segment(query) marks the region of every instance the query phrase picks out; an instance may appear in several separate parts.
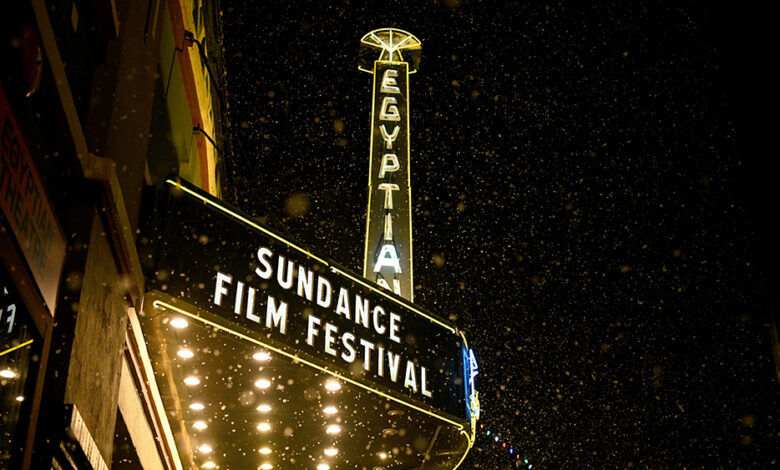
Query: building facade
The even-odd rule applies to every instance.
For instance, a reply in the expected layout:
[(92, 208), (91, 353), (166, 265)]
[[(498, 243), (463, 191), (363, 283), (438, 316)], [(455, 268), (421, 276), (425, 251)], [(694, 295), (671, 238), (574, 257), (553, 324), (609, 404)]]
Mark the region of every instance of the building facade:
[(2, 69), (0, 87), (2, 139), (0, 237), (2, 304), (0, 334), (0, 468), (181, 468), (155, 386), (138, 319), (144, 288), (141, 262), (135, 247), (144, 191), (161, 184), (166, 175), (176, 173), (216, 197), (223, 191), (224, 169), (221, 122), (222, 88), (218, 82), (223, 75), (217, 0), (151, 0), (142, 4), (125, 0), (31, 0), (4, 4), (0, 22)]

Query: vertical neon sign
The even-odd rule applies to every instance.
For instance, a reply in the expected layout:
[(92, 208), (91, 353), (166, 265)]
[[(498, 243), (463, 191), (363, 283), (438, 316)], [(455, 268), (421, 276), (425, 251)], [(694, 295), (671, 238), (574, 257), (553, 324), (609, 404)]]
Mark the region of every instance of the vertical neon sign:
[(409, 74), (414, 73), (419, 63), (421, 44), (419, 40), (407, 32), (390, 27), (370, 32), (361, 39), (360, 62), (359, 69), (373, 74), (373, 94), (371, 124), (368, 200), (363, 276), (413, 302), (413, 283), (409, 128)]

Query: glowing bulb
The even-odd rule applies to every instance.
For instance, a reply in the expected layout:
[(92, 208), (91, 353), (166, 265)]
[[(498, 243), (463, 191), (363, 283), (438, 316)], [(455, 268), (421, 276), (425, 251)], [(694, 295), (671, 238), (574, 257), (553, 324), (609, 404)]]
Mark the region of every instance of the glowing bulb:
[(317, 466), (317, 470), (329, 470), (330, 468), (331, 467), (327, 464), (322, 463)]
[(194, 357), (194, 353), (189, 349), (183, 348), (184, 349), (180, 349), (177, 353), (178, 356), (182, 358), (187, 359)]
[(198, 451), (205, 454), (211, 453), (213, 451), (212, 447), (207, 444), (204, 444), (198, 447)]
[(266, 423), (262, 423), (258, 425), (257, 428), (260, 431), (269, 431), (271, 428), (270, 424)]
[(325, 388), (330, 391), (337, 391), (341, 388), (341, 384), (339, 382), (335, 381), (330, 381), (326, 383)]
[(200, 379), (194, 376), (187, 376), (183, 381), (186, 385), (190, 386), (194, 386), (200, 384)]
[(4, 370), (0, 370), (0, 377), (10, 379), (14, 378), (18, 375), (13, 370), (7, 369), (2, 369)]
[(261, 404), (255, 409), (260, 412), (270, 412), (271, 410), (271, 406), (266, 404)]
[(262, 454), (267, 455), (271, 453), (272, 452), (270, 448), (264, 447), (258, 450)]
[(266, 464), (262, 464), (259, 468), (263, 470), (268, 470), (273, 468), (271, 464), (265, 463)]
[(341, 430), (340, 426), (334, 424), (332, 425), (331, 425), (326, 428), (326, 432), (329, 434), (338, 434)]
[(194, 428), (198, 430), (203, 430), (207, 428), (209, 426), (203, 421), (196, 421), (193, 425)]
[(324, 454), (328, 456), (334, 456), (338, 454), (338, 449), (334, 448), (329, 448), (324, 450)]
[(334, 406), (329, 406), (325, 408), (324, 407), (323, 412), (326, 414), (334, 414), (338, 412), (338, 409)]
[(388, 456), (388, 454), (384, 452), (381, 452), (377, 455), (379, 455), (380, 459), (385, 460)]
[(203, 410), (206, 407), (201, 403), (196, 402), (189, 405), (190, 410), (191, 409), (197, 411)]
[(258, 379), (255, 383), (256, 388), (264, 389), (268, 388), (271, 386), (271, 382), (269, 380), (265, 379)]
[(253, 354), (252, 358), (257, 361), (265, 361), (271, 358), (269, 353), (264, 351), (260, 351)]
[(185, 319), (181, 318), (176, 318), (170, 321), (170, 325), (178, 329), (186, 328), (188, 326), (188, 322)]
[(23, 395), (22, 397), (21, 395), (16, 397), (16, 401), (22, 402), (25, 399)]
[(212, 469), (217, 467), (215, 463), (211, 461), (206, 461), (202, 466), (202, 468)]

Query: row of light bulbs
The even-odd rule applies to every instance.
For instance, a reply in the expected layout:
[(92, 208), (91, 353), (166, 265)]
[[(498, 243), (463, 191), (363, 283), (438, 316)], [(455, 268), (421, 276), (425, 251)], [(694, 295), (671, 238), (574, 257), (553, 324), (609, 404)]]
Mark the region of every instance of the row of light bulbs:
[[(177, 351), (177, 356), (183, 359), (191, 359), (196, 355), (190, 348), (182, 348)], [(181, 317), (170, 320), (170, 325), (178, 329), (182, 329), (188, 326), (188, 321)], [(268, 389), (272, 385), (271, 381), (265, 378), (260, 378), (253, 383), (257, 389)], [(184, 384), (191, 387), (198, 386), (201, 382), (197, 376), (191, 375), (183, 379)], [(341, 390), (341, 384), (335, 380), (331, 380), (325, 383), (326, 390), (333, 392)], [(260, 351), (253, 354), (252, 358), (257, 361), (266, 361), (270, 359), (270, 354), (265, 351)], [(341, 432), (341, 427), (336, 424), (329, 424), (326, 429), (327, 434), (333, 435)], [(209, 444), (202, 444), (196, 449), (203, 454), (209, 454), (214, 450)], [(192, 424), (197, 431), (205, 430), (208, 426), (207, 422), (199, 420)], [(324, 449), (323, 453), (328, 457), (338, 455), (338, 448), (333, 447)], [(202, 411), (206, 406), (199, 402), (193, 402), (188, 407), (194, 411)], [(327, 415), (337, 414), (338, 410), (334, 405), (323, 408), (323, 413)], [(268, 432), (272, 426), (266, 422), (258, 424), (257, 429), (262, 432)], [(272, 408), (267, 404), (261, 404), (255, 409), (262, 413), (270, 412)], [(217, 468), (217, 464), (210, 460), (203, 463), (201, 467), (207, 469)], [(258, 450), (260, 454), (267, 455), (271, 454), (272, 450), (266, 446)], [(257, 467), (261, 470), (270, 470), (274, 466), (269, 463), (264, 463)], [(320, 463), (316, 468), (320, 470), (329, 470), (330, 466), (326, 463)]]

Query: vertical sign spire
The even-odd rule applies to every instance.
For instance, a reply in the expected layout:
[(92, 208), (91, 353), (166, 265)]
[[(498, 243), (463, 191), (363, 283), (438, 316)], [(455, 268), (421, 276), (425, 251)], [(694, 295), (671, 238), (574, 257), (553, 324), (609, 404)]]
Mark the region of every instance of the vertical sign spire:
[(409, 125), (409, 74), (414, 73), (419, 65), (421, 46), (420, 41), (408, 32), (392, 28), (385, 28), (370, 32), (361, 39), (359, 70), (373, 74), (373, 98), (372, 103), (367, 216), (363, 275), (383, 287), (413, 302), (410, 160)]

